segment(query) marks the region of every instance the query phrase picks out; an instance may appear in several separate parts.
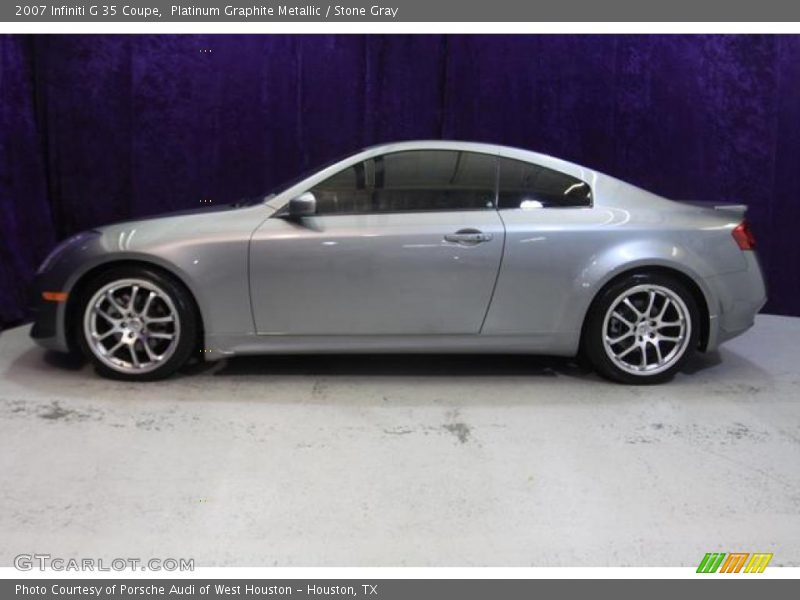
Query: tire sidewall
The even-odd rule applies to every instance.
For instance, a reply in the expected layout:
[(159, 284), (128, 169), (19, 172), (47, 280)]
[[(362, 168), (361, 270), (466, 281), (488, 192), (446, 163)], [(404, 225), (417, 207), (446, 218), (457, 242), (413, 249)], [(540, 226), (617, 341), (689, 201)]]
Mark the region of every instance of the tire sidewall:
[[(656, 273), (639, 273), (624, 277), (612, 283), (602, 290), (591, 306), (582, 342), (583, 350), (598, 372), (605, 377), (625, 384), (644, 385), (661, 383), (671, 379), (694, 352), (698, 345), (700, 332), (700, 312), (692, 293), (678, 280), (669, 276)], [(603, 343), (605, 315), (613, 302), (627, 290), (637, 285), (661, 285), (681, 297), (689, 313), (690, 321), (689, 341), (683, 353), (677, 361), (664, 371), (649, 375), (635, 375), (619, 368), (608, 355)]]
[[(193, 301), (183, 285), (157, 270), (144, 267), (123, 266), (112, 268), (95, 277), (81, 291), (75, 318), (76, 322), (73, 331), (81, 351), (94, 366), (98, 373), (108, 378), (126, 381), (152, 381), (166, 378), (179, 369), (189, 358), (196, 349), (199, 329), (197, 311)], [(131, 278), (145, 279), (156, 285), (169, 295), (177, 311), (180, 322), (180, 332), (177, 346), (172, 356), (154, 370), (143, 373), (124, 373), (111, 368), (100, 360), (90, 348), (83, 325), (88, 303), (96, 292), (102, 287), (114, 281)]]

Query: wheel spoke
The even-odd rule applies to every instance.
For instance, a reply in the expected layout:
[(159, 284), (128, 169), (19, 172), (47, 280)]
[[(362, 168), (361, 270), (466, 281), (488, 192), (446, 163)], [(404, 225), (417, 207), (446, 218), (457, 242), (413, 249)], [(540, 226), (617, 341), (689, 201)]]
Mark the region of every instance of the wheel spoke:
[(641, 349), (641, 353), (640, 368), (644, 370), (647, 366), (647, 343), (645, 342), (646, 343), (642, 343), (640, 349)]
[(661, 351), (660, 344), (656, 341), (651, 343), (655, 349), (657, 357), (658, 364), (661, 365), (663, 362), (663, 356)]
[(676, 343), (682, 341), (683, 337), (679, 336), (678, 337), (670, 336), (666, 336), (660, 335), (659, 338), (660, 340), (670, 342)]
[(116, 352), (125, 344), (123, 341), (119, 340), (111, 349), (107, 351), (108, 355), (113, 357)]
[(117, 311), (120, 315), (124, 315), (125, 311), (123, 308), (114, 297), (112, 291), (110, 290), (104, 295), (109, 302)]
[(665, 297), (665, 301), (660, 311), (656, 318), (656, 319), (660, 324), (667, 310), (672, 303), (670, 299)]
[(147, 319), (148, 312), (151, 304), (153, 300), (158, 295), (151, 291), (145, 301), (144, 305), (142, 309), (141, 314), (143, 318)]
[(132, 312), (135, 308), (135, 299), (137, 294), (139, 290), (139, 285), (133, 285), (130, 297), (128, 304), (128, 310)]
[(144, 349), (150, 361), (156, 361), (160, 359), (160, 357), (154, 354), (154, 353), (147, 342), (145, 341), (143, 344)]
[(140, 362), (135, 349), (135, 342), (128, 345), (129, 351), (133, 364), (136, 368), (140, 368)]
[(643, 316), (642, 312), (637, 309), (633, 304), (628, 297), (626, 297), (623, 302), (623, 303), (639, 317)]
[(93, 310), (95, 314), (99, 315), (111, 324), (115, 324), (119, 322), (119, 319), (114, 318), (109, 314), (96, 305)]
[(169, 316), (149, 318), (145, 318), (145, 322), (149, 324), (154, 323), (168, 323), (174, 321), (174, 316), (170, 315)]
[(114, 334), (119, 333), (119, 331), (115, 328), (108, 330), (108, 331), (101, 334), (96, 334), (98, 333), (93, 334), (94, 338), (99, 342)]
[(609, 344), (614, 345), (631, 336), (635, 334), (630, 330), (618, 337), (614, 338), (606, 337), (606, 340)]
[(619, 312), (616, 311), (612, 313), (612, 316), (626, 325), (631, 329), (634, 327), (634, 324), (623, 317)]
[(650, 318), (651, 313), (654, 306), (656, 295), (655, 291), (651, 290), (649, 292), (649, 299), (647, 308), (644, 314), (648, 318)]
[(157, 332), (152, 332), (147, 334), (149, 338), (161, 339), (165, 339), (170, 340), (174, 339), (174, 334)]
[(622, 359), (623, 358), (634, 350), (641, 347), (637, 344), (632, 344), (632, 345), (622, 352), (616, 355), (618, 359)]
[(657, 327), (659, 328), (672, 327), (677, 327), (682, 325), (684, 321), (680, 320), (677, 320), (679, 321), (663, 322), (663, 321), (659, 323)]

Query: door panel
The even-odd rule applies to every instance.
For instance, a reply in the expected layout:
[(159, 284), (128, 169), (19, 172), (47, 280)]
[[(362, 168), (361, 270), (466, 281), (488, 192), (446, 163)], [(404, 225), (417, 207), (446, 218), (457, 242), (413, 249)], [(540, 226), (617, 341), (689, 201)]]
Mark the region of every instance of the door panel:
[[(561, 332), (580, 332), (582, 325), (582, 312), (576, 309), (585, 299), (584, 276), (589, 262), (596, 261), (609, 237), (621, 224), (610, 211), (592, 208), (592, 190), (588, 183), (567, 174), (538, 165), (501, 157), (498, 162), (499, 171), (498, 204), (507, 232), (502, 271), (499, 275), (491, 307), (485, 321), (483, 332), (488, 335), (552, 335)], [(609, 232), (600, 233), (606, 224)]]
[(313, 335), (366, 335), (479, 334), (491, 298), (500, 263), (505, 236), (502, 221), (495, 210), (467, 210), (469, 211), (315, 216), (298, 221), (275, 217), (266, 220), (253, 236), (250, 253), (251, 293), (257, 332), (262, 334)]

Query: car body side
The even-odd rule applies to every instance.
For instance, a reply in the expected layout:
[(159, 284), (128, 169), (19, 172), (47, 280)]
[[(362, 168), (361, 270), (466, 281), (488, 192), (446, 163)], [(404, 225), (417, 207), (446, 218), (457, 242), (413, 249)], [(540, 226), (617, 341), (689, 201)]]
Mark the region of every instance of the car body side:
[[(496, 145), (434, 141), (391, 144), (368, 149), (320, 171), (259, 205), (237, 208), (227, 207), (105, 226), (69, 245), (38, 275), (34, 287), (37, 315), (32, 335), (45, 347), (64, 351), (70, 347), (70, 327), (74, 323), (80, 286), (108, 265), (126, 262), (148, 265), (171, 274), (187, 287), (198, 306), (204, 333), (204, 357), (214, 360), (233, 354), (342, 351), (399, 352), (527, 352), (569, 356), (578, 353), (584, 319), (597, 293), (616, 277), (641, 269), (660, 269), (679, 274), (696, 293), (704, 316), (702, 350), (712, 350), (721, 342), (746, 330), (767, 298), (756, 254), (739, 250), (730, 233), (741, 220), (741, 213), (673, 202), (593, 170), (541, 154)], [(291, 199), (344, 168), (379, 154), (418, 149), (462, 150), (522, 160), (572, 175), (592, 186), (592, 207), (568, 208), (498, 209), (503, 226), (502, 255), (483, 323), (477, 335), (258, 335), (251, 288), (251, 239)], [(41, 302), (42, 290), (58, 290), (70, 294), (65, 303)], [(423, 224), (427, 215), (414, 212)]]

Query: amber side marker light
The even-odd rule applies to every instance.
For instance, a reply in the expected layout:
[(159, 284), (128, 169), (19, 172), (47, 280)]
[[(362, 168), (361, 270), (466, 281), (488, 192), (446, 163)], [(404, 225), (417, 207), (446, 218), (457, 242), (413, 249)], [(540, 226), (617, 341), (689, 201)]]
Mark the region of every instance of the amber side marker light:
[(68, 296), (68, 292), (59, 292), (43, 291), (42, 294), (43, 299), (48, 301), (59, 302), (63, 302), (67, 300)]
[(744, 220), (732, 230), (732, 236), (742, 251), (754, 250), (756, 246), (756, 242), (755, 237), (747, 221)]

